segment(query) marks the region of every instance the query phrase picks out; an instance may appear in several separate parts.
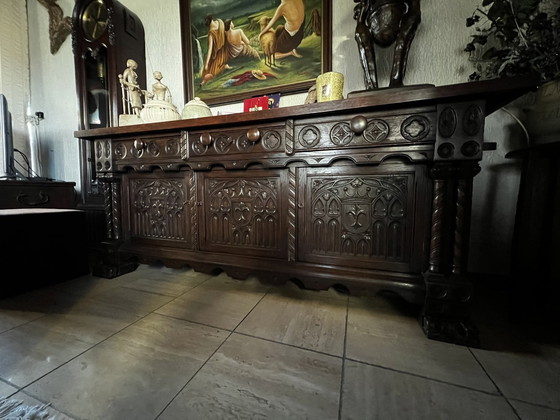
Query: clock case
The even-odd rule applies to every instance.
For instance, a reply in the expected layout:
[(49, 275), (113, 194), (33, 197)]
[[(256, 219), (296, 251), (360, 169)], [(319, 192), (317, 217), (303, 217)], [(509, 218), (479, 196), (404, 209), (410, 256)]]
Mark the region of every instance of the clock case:
[[(139, 18), (116, 0), (76, 0), (72, 16), (72, 47), (74, 56), (76, 87), (79, 117), (78, 122), (79, 130), (118, 126), (119, 114), (123, 113), (122, 91), (118, 77), (126, 68), (126, 61), (132, 57), (138, 64), (136, 71), (140, 84), (146, 82), (145, 57), (145, 39), (143, 26)], [(105, 191), (107, 184), (97, 180), (94, 165), (94, 143), (80, 138), (80, 170), (81, 176), (79, 209), (85, 210), (88, 227), (88, 239), (94, 274), (106, 277), (113, 277), (132, 270), (133, 266), (121, 266), (117, 273), (114, 269), (107, 269), (101, 261), (115, 254), (114, 249), (117, 244), (107, 240), (105, 229), (106, 207), (106, 198), (111, 195)], [(103, 33), (95, 39), (89, 39), (82, 24), (82, 16), (87, 7), (93, 2), (104, 3), (107, 9), (107, 24)], [(97, 120), (92, 117), (92, 111), (98, 104), (92, 102), (92, 98), (104, 98)]]
[[(123, 113), (122, 90), (117, 76), (126, 69), (126, 63), (129, 58), (134, 59), (138, 65), (137, 71), (139, 83), (145, 83), (146, 79), (145, 56), (145, 38), (143, 25), (138, 17), (131, 11), (115, 0), (76, 0), (72, 17), (72, 45), (75, 63), (75, 73), (79, 111), (79, 130), (87, 129), (118, 126), (119, 114)], [(82, 23), (82, 17), (86, 8), (92, 3), (104, 3), (107, 9), (107, 24), (103, 33), (95, 39), (89, 39)]]

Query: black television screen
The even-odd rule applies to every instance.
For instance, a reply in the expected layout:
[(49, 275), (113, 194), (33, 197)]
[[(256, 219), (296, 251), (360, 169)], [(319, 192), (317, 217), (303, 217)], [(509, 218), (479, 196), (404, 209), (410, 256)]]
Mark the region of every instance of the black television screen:
[(14, 165), (14, 152), (12, 130), (12, 123), (11, 114), (8, 108), (8, 103), (4, 94), (0, 94), (0, 124), (1, 144), (3, 155), (3, 177), (12, 178), (16, 177), (16, 173)]

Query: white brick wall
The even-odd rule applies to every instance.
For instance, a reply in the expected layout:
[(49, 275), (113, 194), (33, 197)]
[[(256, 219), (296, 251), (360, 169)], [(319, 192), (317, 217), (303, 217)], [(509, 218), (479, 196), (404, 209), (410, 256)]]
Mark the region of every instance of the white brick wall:
[[(0, 43), (0, 92), (6, 96), (13, 121), (14, 146), (28, 155), (27, 134), (24, 112), (29, 100), (29, 70), (26, 4), (25, 0), (0, 0), (0, 26), (1, 30)], [(0, 147), (0, 158), (3, 153)]]

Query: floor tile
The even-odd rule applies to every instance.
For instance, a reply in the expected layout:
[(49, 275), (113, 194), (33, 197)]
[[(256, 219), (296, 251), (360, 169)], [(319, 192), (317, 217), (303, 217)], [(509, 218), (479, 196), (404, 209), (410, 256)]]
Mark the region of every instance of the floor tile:
[(52, 285), (47, 289), (59, 291), (82, 298), (86, 298), (94, 296), (98, 294), (127, 284), (132, 281), (136, 280), (136, 277), (132, 277), (128, 278), (124, 276), (108, 279), (110, 278), (102, 278), (91, 275), (87, 275), (79, 278)]
[(177, 397), (163, 413), (159, 420), (182, 419), (304, 419), (336, 419), (338, 415), (341, 369), (341, 359), (293, 347), (241, 335), (234, 333)]
[(411, 419), (472, 420), (513, 420), (518, 419), (514, 411), (503, 397), (494, 395), (386, 369), (346, 360), (344, 370), (344, 381), (342, 395), (341, 419), (376, 419), (407, 420)]
[(92, 345), (73, 332), (55, 331), (41, 324), (32, 322), (0, 334), (0, 378), (21, 387), (29, 384), (91, 347)]
[(32, 311), (28, 311), (16, 309), (11, 309), (8, 307), (3, 307), (2, 302), (0, 302), (0, 334), (6, 331), (18, 326), (29, 322), (40, 317), (44, 316), (44, 313)]
[(510, 402), (513, 406), (517, 412), (521, 420), (560, 420), (560, 410), (556, 410), (514, 400), (510, 400)]
[(126, 308), (90, 299), (86, 299), (72, 308), (68, 309), (65, 313), (55, 314), (48, 314), (34, 321), (33, 324), (51, 332), (79, 337), (81, 341), (94, 345), (100, 342), (138, 320), (140, 316), (130, 311)]
[(530, 349), (527, 345), (525, 352), (516, 353), (505, 351), (493, 351), (481, 349), (473, 349), (473, 353), (483, 366), (489, 376), (493, 379), (500, 390), (506, 397), (518, 400), (541, 405), (560, 410), (560, 349), (542, 345), (533, 345)]
[(173, 297), (129, 288), (122, 286), (98, 294), (92, 297), (87, 299), (88, 304), (94, 303), (107, 305), (122, 309), (139, 316), (144, 316), (173, 300)]
[(4, 382), (0, 381), (0, 398), (10, 397), (12, 395), (18, 392), (18, 388), (12, 386)]
[(338, 356), (343, 356), (347, 303), (347, 296), (337, 294), (334, 290), (324, 291), (316, 291), (302, 290), (292, 283), (288, 283), (282, 287), (274, 288), (266, 295), (237, 328), (235, 331)]
[(174, 272), (158, 270), (144, 270), (138, 274), (136, 279), (127, 283), (124, 287), (140, 290), (153, 293), (176, 297), (209, 279), (211, 276), (202, 273), (198, 273), (192, 270), (178, 270)]
[(254, 307), (259, 302), (270, 287), (260, 284), (256, 279), (240, 280), (231, 279), (223, 273), (211, 278), (207, 281), (192, 289), (170, 303), (156, 310), (156, 313), (229, 330), (233, 330)]
[(42, 400), (51, 402), (54, 408), (80, 418), (97, 419), (155, 419), (158, 414), (227, 337), (228, 333), (217, 329), (152, 314), (141, 320), (28, 387), (26, 391)]
[(467, 347), (431, 340), (426, 338), (416, 317), (405, 312), (409, 308), (400, 301), (379, 297), (351, 298), (349, 305), (346, 354), (347, 358), (443, 381), (465, 386), (488, 392), (497, 392), (497, 390)]
[(77, 297), (62, 291), (55, 290), (49, 287), (37, 289), (23, 294), (16, 295), (0, 300), (0, 310), (23, 311), (40, 315), (48, 313), (61, 313), (81, 300)]
[(195, 271), (189, 267), (179, 268), (173, 268), (167, 267), (161, 264), (140, 264), (135, 271), (131, 272), (125, 275), (135, 279), (139, 277), (154, 278), (159, 278), (162, 276), (179, 277), (183, 277), (187, 276), (194, 277), (206, 278), (210, 275), (201, 273)]

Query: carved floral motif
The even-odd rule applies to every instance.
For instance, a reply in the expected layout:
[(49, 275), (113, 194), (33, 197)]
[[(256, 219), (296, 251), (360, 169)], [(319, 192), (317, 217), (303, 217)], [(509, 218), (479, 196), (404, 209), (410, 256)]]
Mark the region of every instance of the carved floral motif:
[(401, 126), (401, 135), (406, 139), (410, 141), (419, 141), (426, 137), (430, 130), (430, 124), (429, 120), (425, 117), (421, 115), (412, 115), (403, 122)]
[(379, 119), (375, 119), (368, 122), (367, 126), (363, 134), (364, 139), (369, 143), (378, 143), (384, 141), (388, 136), (390, 131), (389, 126), (384, 120)]
[(318, 144), (320, 140), (320, 132), (316, 127), (312, 126), (307, 126), (302, 129), (299, 134), (299, 142), (303, 147), (307, 148), (311, 148)]

